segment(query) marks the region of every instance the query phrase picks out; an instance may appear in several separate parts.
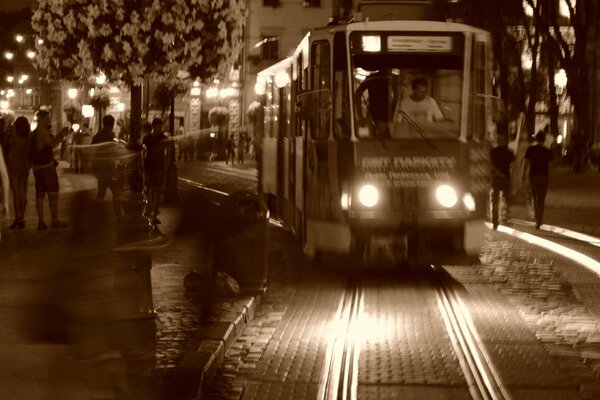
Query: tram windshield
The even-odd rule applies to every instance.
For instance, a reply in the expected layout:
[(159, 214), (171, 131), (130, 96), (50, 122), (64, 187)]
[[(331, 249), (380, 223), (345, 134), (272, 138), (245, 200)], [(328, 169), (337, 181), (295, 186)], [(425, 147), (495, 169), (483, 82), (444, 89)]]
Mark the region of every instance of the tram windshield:
[(430, 55), (364, 54), (353, 54), (352, 61), (353, 92), (354, 92), (356, 136), (361, 139), (406, 139), (423, 137), (428, 138), (455, 138), (459, 136), (463, 83), (462, 64), (461, 57), (449, 57)]

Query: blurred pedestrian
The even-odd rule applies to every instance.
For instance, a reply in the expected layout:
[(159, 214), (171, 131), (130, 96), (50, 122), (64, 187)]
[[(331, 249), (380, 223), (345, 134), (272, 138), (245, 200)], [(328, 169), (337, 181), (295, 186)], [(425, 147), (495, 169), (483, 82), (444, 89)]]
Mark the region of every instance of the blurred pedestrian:
[(499, 223), (499, 201), (502, 197), (504, 215), (503, 220), (508, 219), (510, 204), (510, 171), (511, 165), (515, 158), (513, 153), (507, 148), (508, 138), (504, 135), (497, 135), (497, 146), (490, 150), (491, 172), (491, 209), (493, 229), (496, 230)]
[(109, 188), (112, 194), (113, 209), (117, 218), (121, 218), (121, 187), (117, 169), (117, 144), (113, 130), (114, 129), (115, 119), (110, 115), (105, 115), (102, 120), (102, 128), (92, 139), (91, 144), (94, 145), (90, 155), (91, 159), (92, 171), (96, 177), (98, 182), (98, 188), (96, 200), (103, 200)]
[(27, 201), (27, 183), (30, 170), (30, 162), (28, 158), (29, 141), (31, 132), (30, 125), (26, 117), (18, 116), (14, 123), (14, 131), (10, 136), (8, 140), (10, 144), (10, 151), (7, 158), (7, 164), (13, 196), (14, 209), (15, 217), (14, 222), (10, 225), (9, 229), (22, 229), (26, 226), (24, 218)]
[(226, 144), (226, 163), (227, 165), (231, 156), (231, 160), (232, 166), (235, 162), (235, 150), (234, 137), (232, 133), (229, 138)]
[(168, 161), (171, 156), (171, 148), (165, 135), (163, 129), (163, 121), (159, 118), (154, 118), (151, 125), (152, 131), (143, 138), (143, 157), (144, 179), (144, 186), (147, 194), (148, 204), (145, 214), (151, 221), (153, 225), (160, 224), (158, 217), (161, 200), (166, 181), (168, 165)]
[(33, 132), (31, 137), (28, 154), (32, 167), (34, 175), (36, 192), (36, 209), (38, 217), (38, 230), (48, 229), (44, 219), (44, 199), (47, 192), (51, 216), (51, 228), (62, 228), (68, 225), (58, 220), (58, 200), (59, 184), (56, 169), (58, 164), (53, 157), (53, 150), (61, 141), (63, 137), (68, 133), (68, 129), (61, 130), (58, 135), (51, 137), (51, 127), (50, 113), (46, 110), (40, 110), (36, 112), (37, 126)]
[(238, 147), (237, 145), (238, 151), (238, 164), (244, 164), (244, 155), (245, 151), (246, 141), (245, 136), (246, 138), (246, 134), (244, 131), (240, 131), (238, 135)]
[[(6, 165), (4, 159), (2, 144), (0, 144), (0, 215), (5, 215), (8, 217), (10, 216), (9, 211), (9, 177)], [(0, 233), (0, 240), (1, 238), (1, 231)]]
[(193, 157), (192, 151), (192, 147), (191, 138), (186, 135), (183, 126), (179, 126), (177, 133), (177, 137), (178, 141), (177, 141), (179, 149), (178, 162), (183, 158), (185, 162), (191, 161)]
[(545, 140), (545, 134), (542, 130), (535, 134), (535, 142), (527, 150), (525, 156), (521, 179), (523, 182), (528, 174), (530, 182), (535, 219), (535, 226), (538, 230), (543, 223), (544, 206), (545, 198), (547, 190), (549, 178), (549, 165), (552, 160), (552, 152), (544, 146)]
[(83, 150), (81, 146), (85, 144), (86, 140), (86, 136), (89, 136), (89, 125), (86, 121), (83, 126), (72, 134), (72, 142), (74, 146), (73, 151), (73, 161), (71, 166), (75, 171), (75, 173), (82, 173), (83, 169), (85, 156), (83, 154)]

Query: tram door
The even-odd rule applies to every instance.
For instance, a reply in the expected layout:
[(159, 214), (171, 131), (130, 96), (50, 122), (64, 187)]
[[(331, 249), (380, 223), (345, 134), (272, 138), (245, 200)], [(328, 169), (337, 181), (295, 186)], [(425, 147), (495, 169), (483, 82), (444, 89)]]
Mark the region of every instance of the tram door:
[(306, 243), (309, 254), (316, 246), (321, 247), (326, 240), (328, 232), (324, 228), (328, 221), (333, 218), (331, 205), (333, 201), (329, 180), (329, 139), (331, 124), (330, 92), (331, 88), (331, 46), (329, 41), (325, 39), (315, 39), (311, 44), (310, 50), (309, 65), (310, 72), (308, 89), (311, 93), (311, 119), (307, 122), (306, 141), (306, 197), (305, 201), (306, 207)]

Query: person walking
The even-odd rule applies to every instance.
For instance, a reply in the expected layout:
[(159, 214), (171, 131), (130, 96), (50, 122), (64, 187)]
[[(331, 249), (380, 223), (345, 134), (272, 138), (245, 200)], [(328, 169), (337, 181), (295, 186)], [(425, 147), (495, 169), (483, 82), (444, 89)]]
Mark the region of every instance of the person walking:
[(235, 162), (235, 152), (234, 137), (232, 133), (229, 138), (226, 144), (226, 163), (227, 165), (230, 158), (231, 156), (231, 160), (232, 166)]
[(148, 202), (145, 214), (150, 220), (153, 225), (161, 224), (158, 217), (162, 194), (165, 186), (168, 166), (168, 161), (171, 156), (171, 148), (165, 135), (163, 129), (163, 121), (159, 118), (154, 118), (151, 125), (152, 131), (143, 138), (143, 158), (144, 180), (144, 187), (148, 197), (147, 198)]
[(549, 165), (552, 160), (552, 152), (544, 146), (545, 140), (545, 134), (542, 130), (535, 135), (535, 142), (526, 151), (523, 170), (521, 178), (523, 182), (528, 174), (530, 182), (535, 219), (535, 226), (538, 230), (543, 223), (544, 206), (545, 198), (548, 186), (549, 176)]
[(246, 138), (246, 134), (244, 131), (240, 131), (238, 135), (238, 144), (237, 149), (238, 147), (238, 164), (244, 164), (244, 157), (246, 141), (245, 136)]
[(107, 189), (111, 190), (114, 211), (117, 218), (121, 218), (121, 188), (116, 166), (116, 151), (117, 144), (113, 130), (114, 128), (115, 120), (112, 115), (105, 115), (102, 120), (102, 129), (92, 138), (91, 145), (98, 145), (93, 147), (91, 156), (93, 172), (97, 179), (98, 183), (98, 188), (96, 200), (100, 201), (104, 199)]
[(507, 148), (508, 138), (504, 135), (497, 135), (497, 146), (490, 150), (491, 172), (491, 209), (493, 229), (496, 230), (499, 223), (499, 201), (501, 197), (504, 208), (504, 219), (508, 219), (510, 204), (510, 171), (511, 165), (515, 158), (514, 154)]
[(46, 110), (40, 110), (36, 113), (37, 127), (33, 132), (31, 137), (28, 154), (34, 174), (36, 194), (36, 209), (38, 217), (38, 230), (48, 229), (44, 219), (44, 199), (47, 192), (51, 216), (51, 228), (63, 228), (69, 225), (58, 220), (58, 200), (59, 184), (56, 169), (57, 163), (54, 159), (53, 154), (53, 150), (61, 141), (64, 135), (68, 134), (68, 129), (63, 129), (56, 136), (52, 137), (50, 132), (51, 128), (50, 113)]
[(30, 170), (30, 162), (28, 158), (29, 141), (31, 132), (30, 125), (26, 117), (18, 116), (14, 123), (14, 131), (9, 137), (8, 141), (10, 150), (7, 159), (7, 165), (13, 196), (13, 200), (15, 217), (14, 222), (8, 227), (11, 229), (23, 229), (25, 226), (24, 216), (27, 203), (27, 183)]
[(86, 136), (89, 136), (88, 129), (88, 125), (86, 121), (83, 126), (83, 127), (76, 131), (72, 135), (72, 142), (74, 146), (73, 151), (72, 167), (75, 171), (75, 173), (83, 173), (84, 159), (83, 151), (80, 146), (84, 145), (86, 140)]
[[(2, 144), (0, 142), (0, 215), (4, 214), (5, 216), (10, 217), (9, 208), (9, 180), (8, 171), (5, 162), (3, 152)], [(1, 231), (0, 233), (0, 240), (1, 238)]]

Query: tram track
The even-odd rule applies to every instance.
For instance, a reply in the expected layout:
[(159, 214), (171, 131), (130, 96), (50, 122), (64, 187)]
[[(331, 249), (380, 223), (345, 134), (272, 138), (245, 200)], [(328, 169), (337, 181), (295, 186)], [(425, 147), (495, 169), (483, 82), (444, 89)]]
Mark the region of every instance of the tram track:
[(474, 400), (494, 400), (511, 399), (511, 397), (503, 386), (501, 380), (490, 359), (480, 339), (469, 312), (466, 306), (455, 289), (443, 283), (437, 288), (438, 306), (448, 333), (457, 356), (471, 395)]
[[(436, 300), (442, 320), (463, 374), (471, 398), (475, 400), (510, 400), (511, 396), (503, 385), (500, 377), (493, 365), (478, 334), (468, 309), (455, 287), (441, 278), (435, 285)], [(358, 399), (359, 373), (359, 360), (361, 352), (361, 333), (365, 331), (359, 327), (363, 315), (365, 299), (365, 290), (359, 284), (346, 289), (340, 298), (336, 314), (331, 324), (330, 334), (325, 357), (322, 376), (317, 399), (322, 400), (354, 400)], [(435, 275), (442, 273), (439, 268), (433, 267)]]

